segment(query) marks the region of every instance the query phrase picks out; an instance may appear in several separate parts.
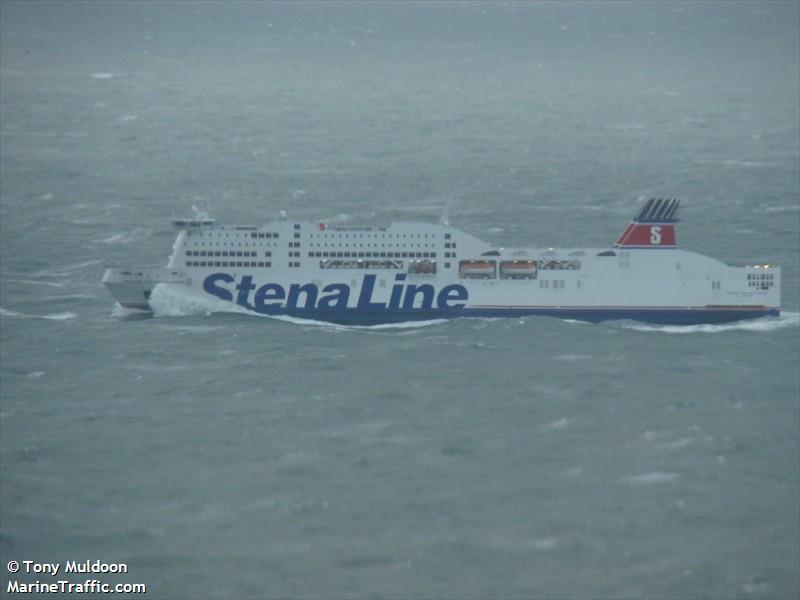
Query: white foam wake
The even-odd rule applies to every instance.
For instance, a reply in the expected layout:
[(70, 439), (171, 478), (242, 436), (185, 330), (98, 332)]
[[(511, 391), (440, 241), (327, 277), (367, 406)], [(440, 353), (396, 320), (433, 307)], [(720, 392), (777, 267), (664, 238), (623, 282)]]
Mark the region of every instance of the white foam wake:
[(144, 309), (130, 308), (121, 306), (119, 303), (115, 303), (113, 310), (112, 308), (111, 316), (115, 318), (126, 319), (124, 318), (139, 316), (149, 314), (150, 311)]
[(254, 314), (235, 304), (194, 293), (181, 286), (162, 283), (155, 286), (149, 299), (149, 303), (155, 317), (172, 317), (202, 315), (206, 315), (219, 312), (225, 312), (249, 314)]
[(768, 332), (800, 325), (800, 313), (790, 312), (784, 312), (778, 317), (766, 317), (723, 324), (677, 325), (650, 325), (638, 323), (622, 323), (621, 327), (638, 331), (655, 332), (674, 334), (707, 333), (718, 333), (732, 331)]

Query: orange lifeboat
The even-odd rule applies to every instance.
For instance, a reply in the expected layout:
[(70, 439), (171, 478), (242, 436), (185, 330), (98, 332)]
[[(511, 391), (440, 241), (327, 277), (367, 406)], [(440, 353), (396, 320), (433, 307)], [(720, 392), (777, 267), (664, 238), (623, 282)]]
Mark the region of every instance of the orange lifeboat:
[(459, 276), (462, 278), (483, 278), (487, 279), (496, 277), (496, 262), (488, 260), (464, 260), (459, 263)]
[(532, 260), (512, 260), (510, 261), (504, 261), (500, 263), (500, 274), (502, 278), (525, 279), (531, 279), (536, 278), (537, 270), (536, 261)]

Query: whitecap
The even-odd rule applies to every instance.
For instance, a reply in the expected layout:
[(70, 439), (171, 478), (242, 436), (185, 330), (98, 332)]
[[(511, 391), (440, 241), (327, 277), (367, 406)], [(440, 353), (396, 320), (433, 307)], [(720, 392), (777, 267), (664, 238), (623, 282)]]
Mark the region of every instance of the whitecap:
[(53, 287), (63, 287), (63, 284), (59, 283), (55, 283), (49, 282), (39, 281), (23, 279), (5, 279), (2, 281), (21, 283), (29, 284), (34, 285), (39, 285)]
[(560, 418), (560, 419), (550, 422), (545, 425), (546, 428), (554, 430), (562, 429), (567, 426), (570, 422), (568, 418)]
[(116, 233), (118, 234), (113, 234), (107, 237), (97, 240), (97, 243), (101, 243), (112, 244), (119, 243), (126, 239), (128, 234), (124, 233)]
[(68, 312), (50, 314), (46, 315), (42, 315), (40, 318), (51, 320), (68, 320), (76, 318), (77, 316), (75, 313), (67, 311)]
[(557, 545), (557, 539), (553, 537), (547, 537), (539, 539), (533, 541), (533, 549), (539, 551), (548, 551), (554, 549)]
[(585, 360), (593, 358), (591, 355), (575, 354), (566, 354), (562, 355), (557, 355), (552, 359), (558, 361), (571, 362)]
[(800, 205), (791, 205), (787, 206), (767, 206), (762, 208), (763, 211), (769, 213), (795, 212), (800, 211)]
[(107, 72), (98, 72), (90, 74), (90, 77), (94, 79), (110, 79), (116, 76), (115, 75), (115, 74)]
[(137, 228), (132, 231), (115, 233), (108, 236), (93, 241), (93, 243), (114, 244), (120, 244), (124, 245), (140, 241), (151, 235), (152, 231), (147, 229)]
[(116, 119), (120, 122), (130, 122), (135, 121), (139, 119), (139, 115), (124, 115)]
[(39, 315), (18, 312), (16, 311), (0, 308), (0, 317), (13, 318), (36, 318), (52, 320), (68, 320), (76, 318), (76, 314), (72, 312), (67, 312)]
[(42, 276), (62, 276), (89, 266), (95, 265), (103, 262), (102, 258), (101, 259), (93, 260), (72, 264), (62, 267), (60, 271), (54, 271), (42, 270), (32, 273), (33, 277)]
[(629, 484), (636, 485), (645, 485), (663, 483), (673, 481), (678, 478), (678, 474), (674, 473), (654, 471), (639, 475), (623, 477), (623, 481)]
[(151, 312), (147, 309), (140, 309), (124, 307), (117, 302), (112, 310), (111, 316), (115, 318), (123, 318), (142, 315)]
[(776, 166), (775, 162), (749, 160), (737, 159), (696, 159), (695, 162), (699, 164), (705, 164), (718, 165), (728, 167), (734, 167), (738, 168), (742, 167), (747, 168), (754, 168), (770, 166)]
[(673, 441), (669, 443), (665, 444), (665, 447), (671, 449), (678, 449), (683, 448), (692, 444), (693, 440), (690, 438), (680, 438), (680, 439)]

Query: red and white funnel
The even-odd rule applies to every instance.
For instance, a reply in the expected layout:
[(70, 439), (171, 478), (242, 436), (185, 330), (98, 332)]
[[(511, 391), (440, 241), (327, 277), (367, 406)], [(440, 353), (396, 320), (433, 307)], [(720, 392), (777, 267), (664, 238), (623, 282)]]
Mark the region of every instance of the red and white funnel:
[(678, 199), (650, 198), (615, 242), (615, 247), (624, 248), (676, 248), (675, 224), (680, 204)]

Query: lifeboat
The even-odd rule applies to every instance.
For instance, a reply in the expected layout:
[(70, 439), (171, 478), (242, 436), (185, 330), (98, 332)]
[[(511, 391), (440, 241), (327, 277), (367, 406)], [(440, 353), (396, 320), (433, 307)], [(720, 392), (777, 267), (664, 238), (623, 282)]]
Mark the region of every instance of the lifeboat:
[(459, 276), (462, 278), (474, 278), (478, 279), (483, 278), (487, 279), (496, 277), (496, 262), (492, 260), (467, 260), (459, 262)]
[(500, 274), (502, 278), (523, 279), (536, 279), (537, 271), (536, 261), (532, 260), (512, 260), (510, 261), (504, 261), (500, 263)]

